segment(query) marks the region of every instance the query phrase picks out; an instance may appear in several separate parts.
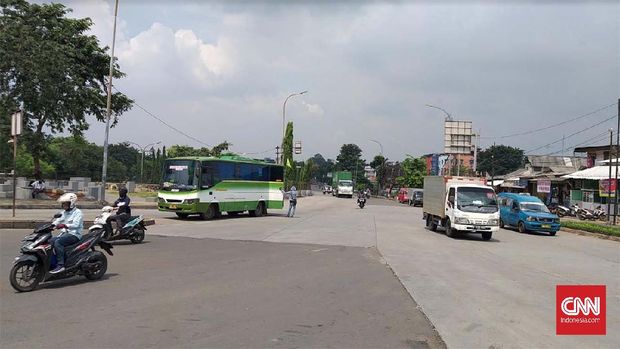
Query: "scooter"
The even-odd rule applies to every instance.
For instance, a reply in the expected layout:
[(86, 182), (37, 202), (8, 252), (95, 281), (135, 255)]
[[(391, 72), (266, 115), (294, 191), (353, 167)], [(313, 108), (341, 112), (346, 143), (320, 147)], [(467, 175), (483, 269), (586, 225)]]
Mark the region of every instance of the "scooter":
[(561, 205), (557, 205), (555, 209), (555, 214), (559, 216), (559, 217), (570, 216), (571, 216), (571, 211), (568, 207)]
[(600, 205), (598, 206), (597, 206), (593, 212), (594, 219), (598, 219), (602, 221), (603, 221), (607, 220), (605, 211), (602, 210)]
[[(11, 285), (17, 292), (26, 292), (33, 291), (41, 282), (50, 281), (81, 275), (90, 280), (98, 280), (104, 275), (107, 269), (107, 257), (100, 251), (95, 248), (100, 247), (112, 256), (112, 245), (102, 240), (103, 231), (101, 230), (84, 234), (78, 242), (65, 248), (66, 258), (65, 271), (55, 274), (48, 273), (57, 266), (57, 258), (50, 240), (56, 227), (50, 222), (40, 226), (22, 240), (20, 250), (21, 255), (15, 258), (9, 277)], [(67, 230), (63, 228), (60, 235), (67, 234)], [(61, 217), (58, 213), (55, 218)]]
[(576, 216), (581, 220), (594, 220), (595, 218), (592, 212), (592, 211), (589, 210), (584, 208), (580, 208), (578, 205), (576, 208)]
[(110, 206), (104, 206), (101, 211), (101, 214), (96, 217), (93, 222), (93, 225), (89, 228), (89, 232), (92, 232), (100, 230), (104, 230), (103, 240), (105, 240), (109, 238), (111, 232), (107, 228), (106, 230), (108, 218), (113, 214), (114, 208)]
[(362, 209), (363, 209), (365, 205), (366, 201), (366, 199), (365, 195), (361, 195), (363, 196), (359, 196), (357, 200), (357, 203), (361, 210)]
[(146, 228), (143, 216), (132, 216), (125, 222), (119, 233), (113, 234), (111, 230), (111, 224), (105, 224), (103, 230), (106, 230), (106, 241), (125, 240), (130, 240), (134, 244), (140, 243), (144, 240)]

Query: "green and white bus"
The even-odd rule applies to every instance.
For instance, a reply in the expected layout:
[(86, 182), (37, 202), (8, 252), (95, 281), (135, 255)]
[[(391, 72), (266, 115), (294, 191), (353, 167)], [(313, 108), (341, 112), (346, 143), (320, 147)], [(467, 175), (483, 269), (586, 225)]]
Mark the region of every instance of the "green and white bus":
[(158, 193), (158, 207), (160, 211), (174, 212), (178, 217), (183, 218), (197, 214), (206, 219), (219, 217), (223, 211), (232, 216), (247, 211), (252, 216), (261, 216), (266, 214), (268, 209), (282, 209), (284, 205), (282, 188), (284, 171), (283, 166), (238, 156), (222, 156), (218, 157), (181, 157), (167, 159), (164, 164), (162, 183), (161, 188)]

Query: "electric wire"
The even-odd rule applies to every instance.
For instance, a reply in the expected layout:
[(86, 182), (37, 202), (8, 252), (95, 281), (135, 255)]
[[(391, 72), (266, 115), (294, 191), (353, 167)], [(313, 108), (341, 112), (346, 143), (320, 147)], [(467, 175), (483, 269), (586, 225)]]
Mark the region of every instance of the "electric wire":
[(498, 136), (492, 136), (480, 137), (480, 139), (501, 139), (514, 137), (526, 135), (535, 133), (553, 128), (575, 121), (597, 113), (601, 111), (612, 107), (618, 104), (617, 102), (600, 108), (593, 111), (559, 123), (550, 125), (542, 128), (538, 128), (534, 130), (521, 132), (513, 134)]
[[(210, 145), (188, 134), (169, 124), (142, 106), (134, 100), (133, 104), (135, 105), (142, 110), (148, 115), (157, 120), (164, 125), (182, 135), (200, 144), (204, 145), (208, 147), (212, 147), (212, 145)], [(115, 87), (113, 85), (113, 87), (117, 92), (122, 93), (122, 92)]]
[(545, 148), (563, 141), (564, 140), (586, 131), (600, 125), (613, 119), (617, 117), (617, 115), (614, 115), (610, 117), (605, 119), (582, 130), (573, 133), (569, 135), (552, 142), (546, 144), (530, 150), (523, 152), (527, 154), (540, 149)]

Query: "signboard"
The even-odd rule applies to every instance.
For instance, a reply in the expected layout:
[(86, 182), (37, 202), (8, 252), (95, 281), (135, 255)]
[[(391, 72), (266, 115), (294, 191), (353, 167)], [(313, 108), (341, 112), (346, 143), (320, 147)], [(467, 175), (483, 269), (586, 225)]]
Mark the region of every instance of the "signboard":
[(472, 121), (466, 121), (446, 120), (444, 124), (444, 153), (449, 154), (470, 154), (472, 147), (472, 138), (473, 134), (472, 129)]
[(294, 153), (297, 154), (301, 154), (302, 152), (302, 148), (301, 141), (296, 141), (294, 145)]
[(615, 179), (602, 179), (604, 180), (599, 180), (599, 196), (602, 197), (615, 197), (615, 194), (617, 186)]
[(527, 188), (526, 187), (528, 186), (528, 180), (526, 179), (519, 179), (518, 183), (519, 187)]
[(549, 180), (539, 180), (537, 183), (537, 192), (540, 193), (550, 193), (551, 191), (551, 181)]
[(22, 119), (22, 115), (21, 111), (13, 114), (12, 113), (11, 126), (11, 136), (21, 135), (22, 131), (22, 126), (23, 124)]

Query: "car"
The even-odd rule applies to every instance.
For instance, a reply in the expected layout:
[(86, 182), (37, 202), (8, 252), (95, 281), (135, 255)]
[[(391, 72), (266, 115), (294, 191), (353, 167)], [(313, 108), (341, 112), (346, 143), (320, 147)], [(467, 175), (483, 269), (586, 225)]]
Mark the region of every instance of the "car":
[(408, 188), (402, 188), (398, 191), (397, 198), (398, 202), (402, 204), (403, 203), (408, 203), (409, 201)]
[(323, 192), (324, 196), (326, 194), (331, 194), (333, 190), (331, 186), (327, 185), (326, 184), (323, 188)]
[(409, 201), (408, 199), (408, 204), (411, 206), (423, 206), (423, 189), (415, 188), (411, 189), (409, 189), (408, 195)]
[(556, 215), (550, 212), (546, 205), (537, 197), (511, 193), (500, 193), (498, 197), (500, 209), (500, 227), (509, 226), (516, 227), (520, 233), (533, 232), (546, 232), (553, 237), (560, 228), (560, 218)]

